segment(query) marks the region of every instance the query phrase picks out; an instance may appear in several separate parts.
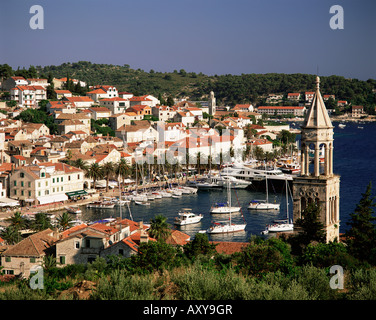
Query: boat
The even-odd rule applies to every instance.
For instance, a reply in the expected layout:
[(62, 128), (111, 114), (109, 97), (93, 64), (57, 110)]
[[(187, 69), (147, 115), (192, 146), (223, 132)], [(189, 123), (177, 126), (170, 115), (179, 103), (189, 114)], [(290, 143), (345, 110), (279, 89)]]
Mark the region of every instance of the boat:
[(280, 208), (280, 204), (274, 203), (270, 203), (265, 200), (252, 200), (249, 204), (248, 209), (255, 210), (279, 210)]
[(231, 224), (231, 218), (229, 223), (223, 222), (213, 222), (211, 226), (206, 231), (206, 233), (213, 234), (231, 233), (236, 232), (242, 231), (245, 229), (246, 225), (247, 224)]
[(226, 187), (228, 179), (229, 180), (231, 181), (231, 188), (236, 189), (244, 189), (248, 187), (252, 182), (250, 181), (246, 181), (242, 179), (237, 179), (236, 177), (232, 176), (224, 176), (220, 175), (218, 176), (211, 176), (207, 177), (207, 179), (201, 182), (197, 182), (196, 185), (198, 189), (215, 189), (222, 188)]
[(279, 210), (280, 208), (280, 204), (275, 203), (271, 203), (269, 202), (268, 189), (268, 181), (266, 177), (265, 181), (266, 187), (266, 200), (253, 200), (249, 203), (248, 208), (248, 209), (253, 210)]
[(178, 217), (175, 217), (174, 224), (179, 225), (183, 225), (192, 224), (200, 222), (203, 217), (202, 213), (198, 215), (191, 212), (192, 209), (184, 208), (186, 209), (182, 209), (178, 214)]
[(87, 204), (87, 208), (96, 208), (107, 209), (111, 209), (115, 207), (115, 203), (104, 201), (97, 201)]
[(346, 125), (341, 123), (337, 126), (341, 129), (342, 129), (346, 127)]
[(136, 206), (137, 205), (141, 205), (148, 206), (151, 204), (149, 202), (143, 201), (135, 201)]
[(217, 203), (213, 206), (211, 207), (210, 212), (210, 213), (217, 214), (226, 214), (230, 213), (239, 212), (241, 209), (241, 207), (235, 207), (231, 205), (231, 183), (229, 179), (227, 183), (228, 184), (227, 191), (227, 203)]
[(70, 207), (66, 207), (67, 212), (70, 213), (74, 214), (78, 214), (82, 213), (82, 210), (79, 209), (78, 206), (68, 206)]
[(264, 234), (268, 234), (270, 232), (284, 232), (293, 231), (294, 227), (294, 226), (291, 220), (290, 222), (289, 215), (289, 211), (288, 190), (288, 184), (286, 179), (286, 209), (287, 215), (286, 219), (280, 220), (274, 220), (272, 224), (267, 225), (265, 230), (260, 233)]
[(364, 129), (364, 127), (363, 126), (359, 126), (356, 128), (360, 129)]
[(172, 193), (164, 191), (160, 191), (159, 193), (161, 194), (163, 198), (171, 198), (172, 197)]
[(292, 223), (288, 220), (274, 220), (274, 224), (272, 224), (268, 225), (266, 229), (263, 233), (263, 234), (267, 234), (269, 232), (282, 232), (293, 231), (294, 228)]
[(227, 167), (221, 170), (221, 176), (225, 177), (227, 176), (231, 176), (241, 180), (247, 181), (247, 182), (255, 180), (256, 181), (261, 181), (266, 179), (271, 180), (283, 181), (288, 180), (293, 180), (293, 175), (288, 174), (284, 173), (280, 169), (270, 166), (263, 166), (253, 167), (250, 165), (243, 163), (236, 163), (231, 167)]

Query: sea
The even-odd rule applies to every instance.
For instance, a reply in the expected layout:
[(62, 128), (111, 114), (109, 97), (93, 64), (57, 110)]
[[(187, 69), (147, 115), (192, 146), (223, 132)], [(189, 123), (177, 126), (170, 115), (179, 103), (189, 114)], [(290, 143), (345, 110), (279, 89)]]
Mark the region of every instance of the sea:
[[(349, 229), (348, 223), (350, 217), (370, 181), (373, 183), (373, 195), (376, 195), (376, 123), (360, 123), (347, 122), (345, 128), (338, 128), (338, 122), (333, 122), (334, 128), (334, 162), (333, 167), (334, 173), (340, 175), (340, 234)], [(164, 215), (167, 219), (167, 223), (194, 238), (199, 231), (208, 229), (212, 222), (229, 222), (230, 216), (226, 214), (210, 214), (210, 209), (213, 204), (227, 201), (227, 189), (213, 189), (211, 190), (199, 190), (196, 194), (184, 195), (180, 198), (164, 198), (150, 201), (150, 206), (142, 206), (132, 203), (128, 206), (123, 206), (121, 210), (118, 206), (113, 209), (95, 209), (83, 207), (81, 219), (85, 221), (94, 221), (112, 217), (119, 217), (142, 221), (147, 224), (157, 215)], [(286, 188), (274, 188), (270, 184), (268, 190), (269, 201), (280, 203), (280, 211), (251, 211), (247, 208), (250, 200), (266, 199), (266, 191), (251, 186), (246, 189), (233, 189), (231, 194), (232, 204), (241, 206), (241, 212), (230, 215), (233, 223), (247, 223), (244, 231), (228, 234), (208, 235), (211, 241), (228, 241), (247, 242), (253, 234), (260, 236), (266, 225), (277, 219), (292, 218), (292, 201), (290, 187), (286, 196)], [(190, 208), (193, 212), (204, 216), (200, 223), (180, 227), (173, 225), (174, 219), (182, 208)], [(299, 124), (295, 124), (295, 128), (299, 129)]]

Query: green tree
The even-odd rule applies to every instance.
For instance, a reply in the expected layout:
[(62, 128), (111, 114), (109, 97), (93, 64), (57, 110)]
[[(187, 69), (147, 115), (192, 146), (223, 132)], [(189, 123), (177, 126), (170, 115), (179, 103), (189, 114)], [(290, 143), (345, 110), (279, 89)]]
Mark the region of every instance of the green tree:
[(65, 230), (69, 229), (73, 225), (71, 216), (66, 212), (63, 212), (57, 219), (59, 229)]
[(19, 231), (25, 228), (27, 224), (25, 218), (23, 218), (21, 213), (17, 211), (17, 212), (14, 213), (13, 216), (5, 220), (8, 222), (10, 222), (10, 226), (12, 226), (15, 230)]
[(102, 178), (103, 177), (103, 173), (101, 169), (101, 167), (98, 163), (94, 163), (90, 165), (85, 173), (86, 177), (93, 179), (93, 185), (95, 189), (95, 187), (96, 181)]
[(149, 231), (149, 235), (154, 238), (160, 241), (164, 242), (170, 234), (171, 232), (170, 228), (167, 222), (167, 218), (165, 216), (161, 215), (156, 215), (155, 218), (150, 220), (151, 223)]
[(106, 192), (108, 192), (109, 186), (109, 181), (112, 176), (113, 176), (116, 171), (116, 169), (113, 163), (111, 162), (106, 162), (106, 163), (102, 165), (101, 170), (102, 171), (102, 175), (106, 180)]
[(323, 224), (320, 220), (320, 208), (317, 203), (311, 202), (302, 212), (302, 218), (298, 219), (294, 224), (299, 230), (298, 234), (288, 239), (292, 245), (294, 252), (302, 253), (300, 252), (310, 243), (314, 241), (321, 243), (326, 241), (326, 234), (324, 230), (325, 229)]
[(50, 217), (45, 213), (44, 212), (40, 212), (36, 214), (35, 217), (34, 221), (33, 221), (31, 226), (33, 230), (38, 231), (42, 231), (49, 228), (52, 228), (52, 225)]
[(18, 243), (22, 238), (20, 232), (16, 228), (12, 226), (8, 226), (0, 232), (0, 237), (6, 241), (8, 243), (6, 244), (12, 245)]
[(184, 247), (184, 254), (191, 260), (199, 255), (212, 255), (216, 252), (215, 249), (215, 245), (209, 242), (208, 236), (206, 234), (198, 233), (197, 233), (192, 241), (188, 242)]
[(130, 173), (130, 168), (127, 162), (124, 158), (121, 158), (120, 160), (115, 167), (115, 173), (120, 177), (121, 177), (123, 185), (124, 185), (124, 181), (126, 176)]
[(374, 216), (374, 209), (376, 205), (374, 201), (376, 198), (371, 196), (372, 190), (372, 184), (370, 181), (365, 192), (362, 196), (353, 213), (350, 214), (350, 221), (346, 223), (351, 227), (346, 233), (346, 241), (350, 253), (360, 260), (372, 260), (376, 263), (376, 254), (375, 250), (376, 244), (376, 234), (374, 222), (376, 219)]

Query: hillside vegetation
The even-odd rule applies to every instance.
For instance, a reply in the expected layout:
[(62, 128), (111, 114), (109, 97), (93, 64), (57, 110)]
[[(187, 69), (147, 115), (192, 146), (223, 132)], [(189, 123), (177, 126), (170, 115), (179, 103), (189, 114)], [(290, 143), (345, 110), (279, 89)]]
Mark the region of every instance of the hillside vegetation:
[[(65, 77), (75, 78), (84, 81), (89, 85), (107, 84), (117, 86), (118, 90), (131, 92), (135, 95), (151, 94), (157, 97), (166, 97), (187, 98), (193, 100), (207, 100), (210, 90), (214, 91), (218, 105), (233, 105), (237, 103), (251, 103), (258, 105), (265, 103), (265, 97), (270, 93), (280, 93), (313, 91), (315, 87), (315, 75), (307, 74), (281, 74), (273, 73), (263, 74), (219, 75), (209, 76), (199, 73), (189, 72), (183, 69), (172, 72), (157, 72), (153, 70), (146, 71), (139, 69), (135, 70), (128, 65), (97, 64), (85, 61), (71, 63), (67, 62), (57, 66), (32, 66), (28, 69), (13, 70), (7, 65), (0, 65), (0, 79), (12, 75), (18, 75), (28, 77), (60, 78)], [(355, 79), (347, 79), (341, 76), (332, 75), (327, 77), (321, 76), (320, 87), (322, 94), (334, 94), (337, 100), (346, 100), (354, 105), (362, 105), (370, 109), (376, 105), (376, 95), (373, 91), (376, 87), (376, 79), (370, 79), (366, 81)]]

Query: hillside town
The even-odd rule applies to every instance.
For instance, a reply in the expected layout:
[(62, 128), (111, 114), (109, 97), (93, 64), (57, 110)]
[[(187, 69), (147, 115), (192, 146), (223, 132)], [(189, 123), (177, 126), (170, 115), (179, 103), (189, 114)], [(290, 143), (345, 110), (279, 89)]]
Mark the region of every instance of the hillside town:
[[(47, 89), (51, 84), (45, 79), (26, 79), (17, 75), (2, 81), (2, 93), (9, 99), (0, 102), (0, 199), (2, 228), (6, 228), (6, 221), (17, 212), (30, 215), (50, 209), (59, 208), (69, 205), (78, 200), (97, 199), (109, 190), (109, 180), (116, 180), (115, 186), (123, 188), (134, 186), (135, 180), (129, 179), (130, 183), (125, 183), (124, 178), (131, 178), (129, 174), (113, 171), (103, 175), (95, 175), (89, 170), (103, 168), (107, 164), (117, 165), (122, 162), (131, 168), (135, 163), (164, 164), (172, 159), (186, 169), (186, 178), (201, 172), (196, 164), (209, 164), (202, 171), (207, 171), (211, 164), (218, 166), (252, 158), (273, 162), (287, 153), (278, 142), (283, 132), (298, 133), (289, 123), (303, 120), (314, 97), (315, 92), (270, 94), (265, 99), (267, 105), (238, 104), (233, 106), (217, 106), (215, 92), (210, 92), (204, 101), (175, 100), (169, 105), (162, 104), (159, 99), (151, 95), (136, 96), (129, 92), (119, 92), (115, 86), (102, 84), (90, 87), (85, 95), (77, 95), (64, 88), (68, 78), (52, 79), (56, 99), (47, 99)], [(109, 221), (90, 224), (82, 223), (63, 230), (49, 228), (40, 232), (28, 234), (19, 242), (11, 245), (1, 238), (1, 265), (5, 274), (29, 276), (32, 268), (52, 252), (60, 266), (94, 261), (97, 256), (105, 257), (112, 254), (119, 254), (128, 257), (136, 253), (141, 242), (156, 241), (148, 233), (148, 226), (140, 222), (120, 218)], [(51, 125), (32, 120), (24, 121), (21, 115), (26, 110), (41, 110), (54, 120)], [(362, 120), (368, 117), (362, 106), (351, 106), (351, 113), (343, 115), (343, 120)], [(170, 235), (167, 242), (174, 245), (183, 245), (189, 241), (189, 236), (175, 229)], [(323, 96), (324, 101), (334, 101), (339, 109), (349, 104), (328, 93)], [(162, 181), (170, 177), (163, 167), (162, 174), (149, 177), (153, 181)], [(242, 245), (238, 243), (229, 248), (224, 245), (224, 251), (239, 250)], [(73, 83), (85, 87), (87, 83), (72, 78)], [(279, 104), (282, 100), (291, 102), (291, 106)], [(294, 146), (295, 156), (298, 156), (298, 146)]]

